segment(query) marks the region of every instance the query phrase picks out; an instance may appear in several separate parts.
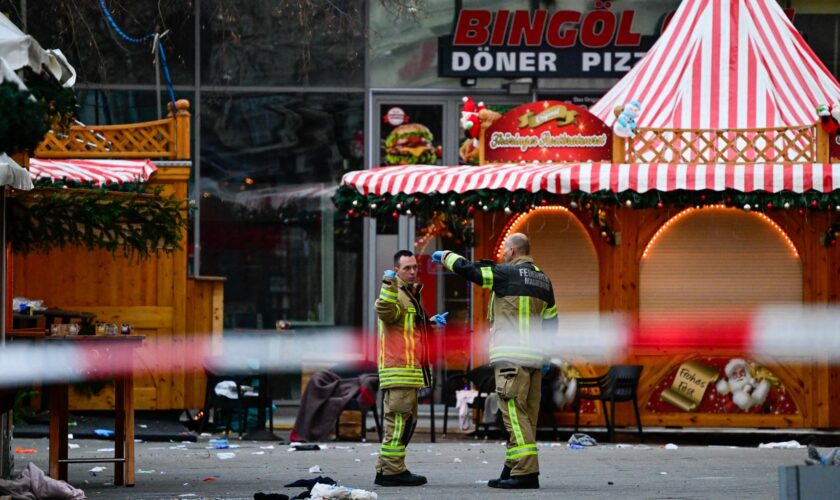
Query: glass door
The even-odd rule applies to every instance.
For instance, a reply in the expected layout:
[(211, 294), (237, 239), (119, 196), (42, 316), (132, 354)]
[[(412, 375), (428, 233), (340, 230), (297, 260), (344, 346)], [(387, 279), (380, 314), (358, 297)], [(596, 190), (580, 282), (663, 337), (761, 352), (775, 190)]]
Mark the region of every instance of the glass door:
[[(468, 242), (460, 240), (449, 231), (445, 218), (418, 216), (393, 218), (385, 214), (369, 224), (369, 238), (372, 264), (368, 277), (373, 286), (368, 289), (371, 296), (369, 319), (367, 331), (374, 332), (375, 318), (372, 309), (383, 269), (392, 267), (392, 256), (398, 249), (409, 249), (417, 255), (421, 281), (424, 286), (422, 301), (425, 309), (430, 315), (449, 311), (447, 326), (442, 335), (437, 335), (434, 349), (436, 365), (442, 369), (435, 376), (445, 376), (446, 371), (465, 369), (471, 365), (472, 287), (467, 281), (431, 263), (431, 254), (437, 250), (451, 250), (472, 259), (472, 249)], [(395, 165), (433, 165), (448, 166), (473, 164), (467, 150), (471, 140), (460, 127), (459, 120), (463, 103), (461, 95), (374, 94), (370, 102), (370, 132), (376, 143), (369, 145), (368, 151), (372, 160), (371, 167)], [(526, 99), (501, 94), (481, 96), (469, 95), (477, 102), (483, 102), (490, 108), (500, 112), (523, 103)]]

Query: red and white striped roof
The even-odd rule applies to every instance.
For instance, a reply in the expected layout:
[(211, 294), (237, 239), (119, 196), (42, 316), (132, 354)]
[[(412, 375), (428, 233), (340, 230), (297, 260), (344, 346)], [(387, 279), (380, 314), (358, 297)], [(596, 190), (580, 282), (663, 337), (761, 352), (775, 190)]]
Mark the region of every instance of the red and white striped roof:
[(816, 107), (821, 104), (833, 104), (840, 101), (840, 85), (815, 55), (786, 16), (776, 0), (684, 0), (655, 45), (590, 111), (611, 126), (615, 120), (614, 108), (634, 99), (641, 103), (642, 110), (637, 122), (640, 128), (730, 129), (788, 127), (812, 124), (817, 121)]
[(29, 165), (29, 171), (34, 180), (48, 178), (57, 181), (63, 180), (81, 182), (92, 182), (95, 186), (136, 182), (145, 182), (157, 168), (150, 160), (56, 160), (32, 158)]
[(800, 193), (808, 191), (829, 192), (840, 189), (840, 164), (702, 164), (675, 164), (671, 163), (637, 164), (590, 163), (562, 164), (536, 163), (532, 164), (500, 164), (481, 166), (458, 166), (448, 167), (411, 165), (379, 168), (350, 172), (343, 176), (342, 185), (350, 186), (363, 195), (403, 194), (462, 193), (479, 189), (536, 192), (542, 190), (553, 193), (564, 194), (580, 190), (589, 193), (605, 190), (620, 192), (629, 190), (641, 193), (651, 190), (667, 191), (684, 190), (721, 190), (730, 189), (744, 192), (759, 191), (775, 192), (788, 191)]

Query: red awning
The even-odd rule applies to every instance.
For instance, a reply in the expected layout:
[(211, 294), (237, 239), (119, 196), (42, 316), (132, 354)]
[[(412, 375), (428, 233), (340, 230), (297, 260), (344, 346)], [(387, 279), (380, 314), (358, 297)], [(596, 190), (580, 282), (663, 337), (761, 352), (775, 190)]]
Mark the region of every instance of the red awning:
[(343, 175), (342, 184), (353, 188), (362, 194), (397, 194), (462, 193), (475, 190), (540, 191), (563, 194), (579, 191), (590, 193), (606, 190), (615, 192), (632, 191), (642, 193), (651, 190), (667, 191), (686, 190), (694, 191), (707, 190), (721, 191), (729, 189), (745, 192), (761, 191), (772, 192), (790, 191), (800, 193), (808, 191), (829, 192), (840, 189), (840, 164), (716, 164), (622, 164), (600, 163), (563, 164), (537, 163), (447, 167), (411, 165), (379, 168), (353, 172)]
[(58, 181), (92, 182), (96, 186), (116, 183), (145, 182), (157, 168), (150, 160), (58, 160), (30, 158), (29, 171), (35, 181), (46, 178)]

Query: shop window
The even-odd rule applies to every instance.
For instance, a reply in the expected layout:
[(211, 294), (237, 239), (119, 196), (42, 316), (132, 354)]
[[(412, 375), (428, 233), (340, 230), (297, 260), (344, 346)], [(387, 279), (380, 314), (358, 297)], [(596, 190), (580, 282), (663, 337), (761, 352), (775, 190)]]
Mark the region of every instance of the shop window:
[[(119, 84), (155, 84), (155, 67), (150, 42), (132, 43), (124, 40), (111, 29), (102, 12), (99, 1), (71, 2), (31, 1), (25, 2), (4, 2), (3, 12), (18, 13), (13, 18), (22, 26), (21, 5), (26, 5), (26, 30), (45, 48), (60, 48), (77, 71), (77, 82)], [(194, 79), (195, 34), (194, 29), (194, 4), (189, 1), (147, 2), (112, 2), (105, 2), (119, 27), (129, 36), (142, 37), (155, 31), (156, 27), (162, 27), (161, 31), (168, 30), (164, 43), (168, 67), (174, 84), (192, 84)], [(163, 70), (161, 66), (161, 83), (163, 80)]]
[(202, 81), (204, 85), (247, 86), (364, 86), (364, 61), (365, 39), (364, 2), (357, 0), (334, 0), (326, 2), (287, 2), (243, 0), (210, 0), (202, 2)]
[(363, 94), (338, 95), (330, 94), (234, 96), (205, 93), (202, 103), (201, 224), (201, 274), (225, 276), (226, 328), (274, 328), (278, 320), (290, 321), (293, 326), (324, 324), (358, 325), (361, 321), (361, 293), (346, 293), (362, 288), (362, 221), (336, 212), (330, 199), (343, 173), (362, 167)]

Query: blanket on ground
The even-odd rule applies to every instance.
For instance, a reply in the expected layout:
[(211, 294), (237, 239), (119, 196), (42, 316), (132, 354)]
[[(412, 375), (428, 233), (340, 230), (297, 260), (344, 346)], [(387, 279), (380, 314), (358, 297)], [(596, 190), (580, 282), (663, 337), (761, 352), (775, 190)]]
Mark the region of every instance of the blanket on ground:
[(52, 479), (33, 463), (30, 462), (17, 480), (0, 480), (0, 495), (10, 495), (17, 500), (82, 500), (87, 498), (84, 492), (63, 481)]

